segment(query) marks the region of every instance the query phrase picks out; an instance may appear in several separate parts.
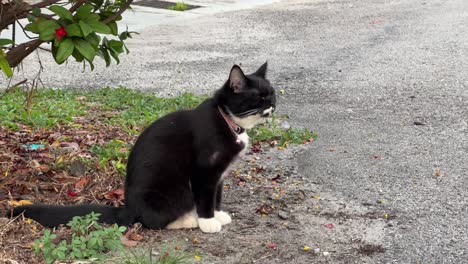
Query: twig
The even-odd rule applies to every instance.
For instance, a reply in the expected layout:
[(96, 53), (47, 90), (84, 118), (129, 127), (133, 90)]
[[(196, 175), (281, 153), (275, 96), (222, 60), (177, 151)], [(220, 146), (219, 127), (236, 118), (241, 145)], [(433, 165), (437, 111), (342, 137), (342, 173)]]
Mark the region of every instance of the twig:
[(27, 79), (25, 79), (11, 86), (10, 85), (9, 83), (7, 90), (6, 88), (5, 93), (7, 93), (13, 88), (26, 83), (27, 81)]
[(115, 21), (115, 19), (119, 16), (127, 9), (128, 9), (133, 1), (134, 0), (127, 0), (127, 2), (121, 7), (120, 8), (118, 12), (117, 12), (111, 16), (102, 21), (103, 23), (107, 24), (111, 22)]

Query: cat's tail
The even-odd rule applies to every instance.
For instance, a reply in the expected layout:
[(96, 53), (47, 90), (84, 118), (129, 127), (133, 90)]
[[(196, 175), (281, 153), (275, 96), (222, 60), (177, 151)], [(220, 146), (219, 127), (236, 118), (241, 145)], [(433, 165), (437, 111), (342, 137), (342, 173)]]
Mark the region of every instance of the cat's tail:
[(116, 223), (120, 225), (130, 225), (134, 222), (134, 218), (127, 212), (125, 207), (116, 207), (92, 204), (87, 204), (68, 206), (39, 204), (35, 205), (30, 205), (20, 206), (13, 209), (13, 218), (23, 213), (25, 217), (32, 219), (47, 227), (55, 227), (61, 224), (66, 224), (76, 216), (84, 216), (92, 212), (101, 214), (98, 221), (102, 223), (112, 224)]

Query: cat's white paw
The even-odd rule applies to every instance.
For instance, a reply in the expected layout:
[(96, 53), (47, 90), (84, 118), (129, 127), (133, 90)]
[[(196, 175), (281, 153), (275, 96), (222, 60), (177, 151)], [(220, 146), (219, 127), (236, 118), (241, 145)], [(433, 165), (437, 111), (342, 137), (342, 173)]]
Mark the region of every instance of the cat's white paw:
[(214, 214), (215, 219), (219, 221), (221, 224), (222, 225), (230, 224), (232, 222), (231, 218), (228, 213), (227, 213), (223, 211), (215, 211), (215, 216)]
[(184, 215), (166, 226), (167, 229), (182, 229), (189, 228), (187, 229), (199, 227), (198, 226), (198, 218), (196, 213), (193, 209), (192, 211)]
[(215, 218), (198, 218), (198, 225), (202, 232), (207, 233), (216, 233), (220, 231), (222, 226), (220, 222)]

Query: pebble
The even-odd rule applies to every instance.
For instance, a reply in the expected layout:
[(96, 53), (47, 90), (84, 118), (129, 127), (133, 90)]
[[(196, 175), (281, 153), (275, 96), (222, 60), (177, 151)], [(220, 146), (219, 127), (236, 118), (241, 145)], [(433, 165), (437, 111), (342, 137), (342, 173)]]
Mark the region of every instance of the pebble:
[(281, 209), (278, 213), (278, 216), (282, 219), (284, 220), (289, 219), (289, 214), (286, 212), (282, 210)]
[(325, 256), (329, 256), (330, 253), (328, 252), (323, 252), (324, 257)]
[(281, 128), (286, 130), (290, 128), (291, 127), (289, 123), (287, 121), (283, 121), (281, 124)]

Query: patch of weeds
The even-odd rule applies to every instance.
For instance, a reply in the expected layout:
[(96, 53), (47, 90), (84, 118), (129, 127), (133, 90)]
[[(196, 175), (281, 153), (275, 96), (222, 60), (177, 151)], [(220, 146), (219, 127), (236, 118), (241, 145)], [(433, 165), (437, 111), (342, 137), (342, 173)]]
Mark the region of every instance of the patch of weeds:
[(188, 9), (188, 5), (183, 2), (176, 2), (176, 4), (168, 7), (167, 9), (177, 11), (186, 11)]
[(8, 93), (4, 93), (0, 97), (0, 126), (4, 126), (10, 129), (18, 130), (18, 124), (23, 124), (41, 128), (50, 128), (58, 124), (67, 124), (73, 122), (73, 117), (85, 114), (85, 106), (80, 102), (75, 99), (75, 93), (61, 90), (45, 89), (39, 89), (34, 93), (31, 111), (29, 117), (26, 108), (26, 93), (19, 90), (14, 90)]
[(188, 253), (183, 251), (169, 250), (164, 249), (161, 253), (157, 255), (153, 255), (150, 249), (143, 252), (138, 252), (133, 250), (129, 250), (129, 254), (128, 254), (120, 261), (115, 263), (122, 264), (190, 264), (195, 262), (193, 256)]
[(72, 235), (70, 240), (63, 240), (56, 242), (57, 234), (52, 234), (50, 230), (46, 229), (43, 235), (40, 239), (35, 240), (32, 247), (36, 255), (42, 256), (46, 263), (52, 263), (56, 260), (91, 259), (104, 259), (105, 255), (108, 251), (117, 250), (123, 251), (123, 247), (120, 238), (127, 227), (115, 225), (108, 227), (104, 227), (97, 223), (100, 214), (92, 213), (83, 217), (75, 217), (66, 225), (72, 228)]
[(118, 139), (114, 139), (103, 145), (94, 145), (90, 148), (90, 152), (95, 155), (96, 155), (99, 161), (99, 165), (102, 167), (105, 167), (109, 164), (115, 168), (121, 175), (125, 175), (127, 157), (128, 157), (130, 148), (128, 143)]
[(317, 138), (317, 134), (308, 130), (304, 128), (291, 128), (285, 129), (281, 128), (276, 118), (272, 118), (272, 119), (264, 124), (251, 129), (248, 133), (253, 143), (254, 142), (270, 142), (276, 140), (281, 147), (286, 147), (290, 144), (302, 144), (306, 141)]

